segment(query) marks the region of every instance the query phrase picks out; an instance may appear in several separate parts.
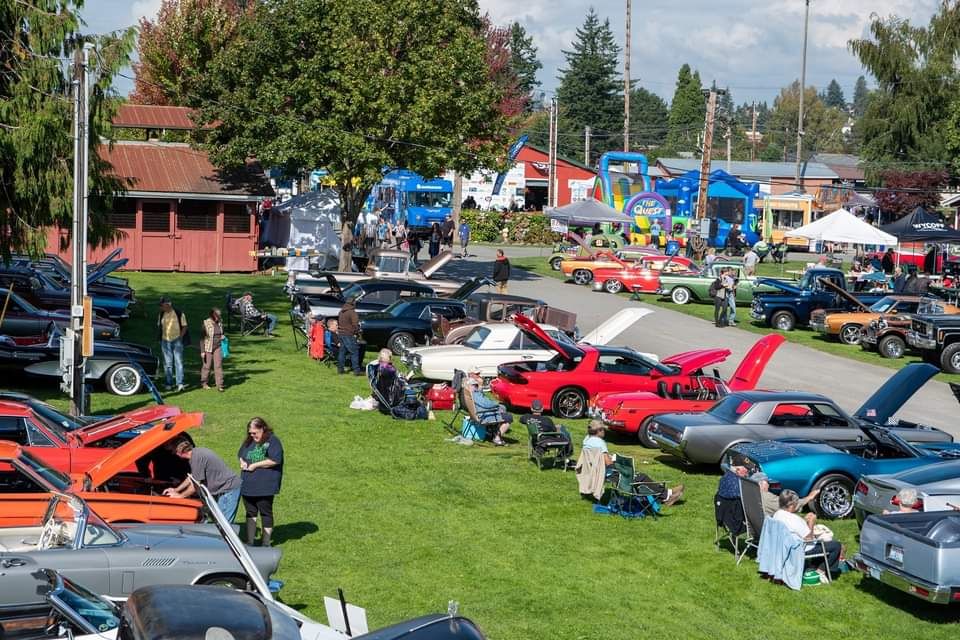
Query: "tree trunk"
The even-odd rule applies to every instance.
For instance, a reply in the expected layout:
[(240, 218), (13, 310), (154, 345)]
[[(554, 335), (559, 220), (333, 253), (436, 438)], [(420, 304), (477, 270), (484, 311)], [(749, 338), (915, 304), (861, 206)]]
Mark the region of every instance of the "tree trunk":
[(356, 239), (353, 234), (353, 229), (358, 219), (371, 187), (360, 188), (355, 186), (351, 181), (338, 185), (337, 190), (340, 197), (341, 212), (340, 216), (341, 224), (341, 249), (339, 263), (339, 271), (352, 271), (352, 250), (355, 243), (364, 241), (362, 237)]
[(452, 218), (455, 230), (459, 228), (462, 200), (463, 177), (459, 171), (454, 173), (452, 212)]
[(352, 271), (352, 247), (354, 239), (353, 236), (353, 227), (356, 221), (350, 222), (345, 211), (341, 208), (341, 249), (339, 259), (338, 271), (347, 272)]

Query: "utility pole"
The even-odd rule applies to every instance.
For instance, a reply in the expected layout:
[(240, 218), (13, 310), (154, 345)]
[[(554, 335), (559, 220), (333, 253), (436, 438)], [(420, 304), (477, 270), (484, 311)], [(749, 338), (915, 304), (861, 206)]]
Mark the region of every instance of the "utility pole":
[(756, 129), (757, 123), (757, 116), (756, 103), (754, 100), (753, 105), (752, 121), (751, 134), (751, 161), (755, 161), (756, 157), (757, 143), (757, 133)]
[(626, 0), (625, 40), (624, 55), (624, 141), (623, 150), (628, 153), (630, 145), (629, 139), (630, 133), (630, 98), (631, 86), (630, 73), (631, 39), (632, 5), (632, 0)]
[(715, 82), (709, 91), (704, 133), (702, 157), (696, 214), (698, 220), (706, 219), (709, 177), (710, 172), (715, 116), (718, 95), (723, 90), (717, 90)]
[(724, 135), (726, 142), (726, 171), (728, 174), (731, 173), (731, 141), (732, 135), (730, 125), (728, 124)]
[(557, 195), (556, 168), (557, 160), (556, 155), (557, 143), (558, 102), (556, 96), (551, 101), (549, 129), (548, 170), (548, 206), (553, 207), (557, 207)]
[(89, 67), (89, 52), (93, 45), (88, 44), (75, 52), (73, 66), (73, 83), (74, 191), (72, 233), (73, 257), (71, 271), (71, 321), (69, 330), (61, 342), (61, 368), (64, 373), (64, 384), (71, 397), (71, 415), (78, 416), (86, 414), (84, 340), (83, 330), (85, 301), (87, 294), (87, 263), (86, 256), (88, 213), (89, 89), (88, 75)]
[(590, 160), (591, 134), (591, 127), (587, 126), (586, 125), (584, 134), (585, 136), (584, 142), (585, 146), (584, 157), (584, 163), (587, 167), (592, 166)]
[(810, 0), (805, 0), (805, 13), (802, 52), (802, 62), (799, 93), (798, 126), (796, 147), (797, 147), (796, 157), (795, 180), (797, 190), (802, 192), (803, 188), (801, 172), (802, 156), (802, 148), (804, 120), (805, 75), (806, 69), (807, 43)]

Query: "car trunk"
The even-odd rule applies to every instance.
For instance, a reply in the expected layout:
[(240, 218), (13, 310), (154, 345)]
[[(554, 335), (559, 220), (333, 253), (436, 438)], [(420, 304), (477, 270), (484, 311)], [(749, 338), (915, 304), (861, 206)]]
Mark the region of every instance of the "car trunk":
[(899, 513), (880, 516), (871, 516), (865, 521), (860, 533), (860, 553), (909, 575), (936, 585), (953, 586), (960, 585), (960, 564), (957, 560), (960, 555), (960, 517), (952, 512), (932, 512), (928, 513)]

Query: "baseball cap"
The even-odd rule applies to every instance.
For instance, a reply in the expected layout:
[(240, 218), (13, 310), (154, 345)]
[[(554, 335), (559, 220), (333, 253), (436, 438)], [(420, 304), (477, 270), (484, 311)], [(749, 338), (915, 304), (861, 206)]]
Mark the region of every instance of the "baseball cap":
[(543, 406), (542, 402), (538, 399), (534, 399), (531, 403), (531, 410), (534, 411), (541, 411), (543, 410)]
[(474, 374), (481, 374), (482, 370), (480, 366), (476, 365), (472, 367), (471, 368), (469, 372), (469, 373)]
[(169, 296), (165, 295), (164, 295), (160, 297), (159, 302), (160, 305), (166, 304), (170, 304), (172, 302)]

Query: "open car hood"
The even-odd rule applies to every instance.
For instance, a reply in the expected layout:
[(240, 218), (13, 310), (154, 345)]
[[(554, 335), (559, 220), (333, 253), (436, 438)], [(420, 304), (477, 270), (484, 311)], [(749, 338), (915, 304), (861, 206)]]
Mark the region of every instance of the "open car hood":
[(171, 440), (188, 429), (200, 427), (203, 423), (204, 415), (200, 413), (184, 413), (157, 425), (118, 448), (111, 454), (86, 472), (85, 484), (87, 490), (92, 490), (104, 484), (142, 457)]
[(450, 297), (455, 300), (464, 300), (484, 286), (491, 286), (495, 284), (494, 280), (484, 277), (474, 277), (469, 280), (459, 287)]
[(331, 273), (328, 272), (323, 275), (327, 281), (330, 290), (330, 294), (338, 298), (342, 298), (343, 291), (340, 285), (335, 276)]
[(818, 278), (820, 284), (844, 298), (856, 308), (862, 311), (870, 312), (870, 308), (859, 299), (854, 296), (828, 279), (822, 278)]
[(592, 331), (581, 338), (580, 342), (595, 345), (606, 345), (630, 327), (640, 319), (652, 313), (653, 310), (636, 307), (628, 307), (617, 312)]
[(879, 388), (865, 402), (854, 414), (857, 418), (876, 424), (886, 424), (926, 382), (939, 372), (939, 368), (927, 363), (914, 363), (906, 366), (892, 376)]
[(787, 293), (795, 295), (802, 294), (803, 290), (794, 284), (786, 281), (769, 278), (761, 278), (756, 280), (756, 285), (763, 285), (778, 289)]
[(555, 351), (567, 358), (572, 360), (583, 355), (582, 351), (571, 345), (564, 344), (556, 341), (550, 336), (535, 322), (529, 318), (521, 314), (516, 314), (512, 319), (513, 323), (531, 339), (541, 345), (546, 349)]
[(701, 349), (673, 355), (661, 361), (665, 364), (678, 366), (681, 370), (679, 375), (689, 375), (698, 370), (724, 361), (730, 356), (731, 352), (729, 349)]
[(181, 410), (177, 407), (169, 405), (160, 405), (135, 410), (118, 415), (105, 420), (94, 423), (72, 432), (85, 447), (93, 443), (134, 428), (140, 427), (151, 422), (167, 420), (180, 414)]
[(754, 390), (772, 356), (786, 340), (784, 336), (777, 334), (770, 334), (758, 340), (745, 356), (727, 383), (728, 388), (732, 391)]
[(418, 267), (417, 271), (419, 271), (425, 278), (429, 279), (434, 273), (453, 259), (452, 251), (448, 250), (444, 250), (431, 260)]
[(88, 284), (98, 282), (102, 280), (110, 274), (126, 265), (129, 261), (128, 257), (116, 260), (105, 261), (99, 265), (95, 270), (88, 274)]

